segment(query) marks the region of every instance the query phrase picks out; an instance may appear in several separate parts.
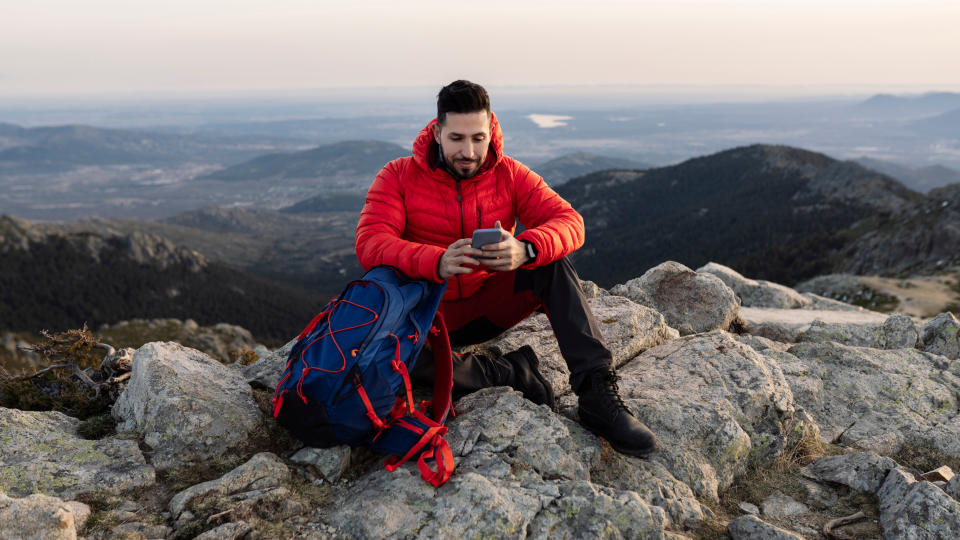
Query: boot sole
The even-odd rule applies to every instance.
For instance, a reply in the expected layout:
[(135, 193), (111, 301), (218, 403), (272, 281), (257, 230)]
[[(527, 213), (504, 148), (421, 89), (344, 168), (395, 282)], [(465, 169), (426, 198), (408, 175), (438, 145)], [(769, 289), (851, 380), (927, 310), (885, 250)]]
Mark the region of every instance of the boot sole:
[(583, 421), (583, 416), (580, 416), (580, 425), (598, 437), (599, 437), (608, 442), (613, 449), (622, 454), (628, 455), (642, 459), (646, 459), (659, 449), (656, 447), (645, 449), (636, 449), (618, 444), (612, 440), (605, 434), (598, 431)]

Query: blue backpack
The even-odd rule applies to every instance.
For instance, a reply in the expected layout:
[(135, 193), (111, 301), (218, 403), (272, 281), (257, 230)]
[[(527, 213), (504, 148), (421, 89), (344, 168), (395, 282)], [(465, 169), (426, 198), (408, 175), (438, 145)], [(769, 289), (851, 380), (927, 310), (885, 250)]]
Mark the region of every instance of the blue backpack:
[[(338, 445), (367, 446), (393, 455), (384, 465), (391, 472), (403, 463), (417, 455), (422, 478), (436, 487), (443, 484), (452, 474), (454, 464), (451, 451), (443, 436), (448, 431), (444, 423), (452, 405), (452, 369), (450, 343), (443, 320), (437, 310), (447, 285), (409, 279), (391, 266), (377, 266), (350, 284), (317, 315), (301, 333), (289, 357), (273, 397), (273, 416), (295, 436), (309, 446), (324, 448)], [(429, 339), (433, 353), (435, 369), (433, 400), (415, 405), (409, 375), (420, 352)], [(432, 408), (432, 417), (426, 415)]]

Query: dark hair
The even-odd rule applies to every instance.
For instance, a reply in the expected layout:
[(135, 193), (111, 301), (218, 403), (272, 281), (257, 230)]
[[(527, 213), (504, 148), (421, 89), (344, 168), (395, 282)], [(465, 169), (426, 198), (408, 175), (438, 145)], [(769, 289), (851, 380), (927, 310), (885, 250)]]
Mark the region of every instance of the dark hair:
[(457, 80), (442, 88), (438, 94), (437, 107), (437, 113), (438, 123), (443, 124), (447, 113), (468, 113), (482, 111), (490, 112), (490, 103), (488, 94), (482, 86), (465, 80)]

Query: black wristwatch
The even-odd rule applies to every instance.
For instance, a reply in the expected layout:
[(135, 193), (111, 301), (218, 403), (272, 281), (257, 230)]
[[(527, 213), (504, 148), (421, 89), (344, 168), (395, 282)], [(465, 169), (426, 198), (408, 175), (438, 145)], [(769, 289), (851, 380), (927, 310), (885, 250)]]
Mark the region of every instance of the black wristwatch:
[(537, 250), (535, 246), (532, 242), (524, 240), (523, 242), (525, 245), (526, 250), (526, 254), (528, 258), (527, 264), (536, 260), (537, 254)]

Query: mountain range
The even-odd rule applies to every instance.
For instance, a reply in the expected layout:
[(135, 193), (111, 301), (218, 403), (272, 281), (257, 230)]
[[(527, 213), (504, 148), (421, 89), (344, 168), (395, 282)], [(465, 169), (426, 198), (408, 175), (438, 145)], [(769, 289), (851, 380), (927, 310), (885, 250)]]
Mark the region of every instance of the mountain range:
[(170, 165), (188, 162), (211, 163), (235, 163), (272, 149), (297, 147), (303, 144), (289, 139), (256, 137), (241, 135), (184, 135), (131, 130), (111, 129), (80, 125), (51, 126), (30, 128), (0, 123), (0, 171), (7, 173), (45, 173), (69, 170), (77, 167), (128, 164)]
[(912, 167), (888, 161), (866, 157), (859, 157), (855, 161), (866, 167), (894, 178), (913, 190), (925, 193), (935, 188), (960, 182), (960, 171), (940, 165), (933, 165), (921, 167)]
[(103, 234), (95, 232), (50, 232), (49, 228), (7, 216), (0, 216), (0, 284), (4, 300), (0, 305), (0, 328), (16, 331), (64, 330), (79, 327), (86, 323), (95, 328), (102, 324), (137, 318), (173, 317), (182, 319), (193, 318), (201, 324), (228, 322), (242, 325), (261, 338), (276, 343), (284, 342), (318, 311), (327, 298), (316, 293), (247, 274), (207, 258), (198, 252), (177, 246), (167, 239), (151, 234), (136, 232), (128, 234)]
[(903, 219), (910, 209), (929, 202), (924, 196), (909, 189), (893, 179), (852, 162), (837, 161), (823, 154), (782, 146), (753, 145), (690, 160), (674, 166), (638, 171), (608, 171), (595, 173), (560, 186), (557, 191), (583, 214), (587, 227), (587, 243), (574, 257), (581, 275), (606, 287), (666, 260), (675, 260), (693, 268), (713, 260), (764, 279), (789, 283), (851, 266), (846, 250), (866, 232), (854, 227), (869, 217), (878, 224), (891, 219)]
[(582, 176), (597, 171), (613, 169), (648, 169), (651, 165), (630, 159), (607, 156), (584, 152), (575, 152), (573, 153), (565, 154), (545, 162), (532, 168), (552, 186), (561, 184), (572, 178)]
[(857, 106), (860, 110), (874, 114), (898, 114), (927, 115), (943, 113), (952, 109), (960, 109), (960, 93), (950, 92), (928, 92), (923, 94), (909, 95), (877, 94), (862, 102)]
[[(891, 178), (854, 162), (840, 161), (819, 153), (783, 146), (756, 145), (732, 149), (667, 167), (593, 172), (556, 187), (586, 219), (586, 245), (572, 255), (581, 276), (604, 286), (625, 281), (668, 259), (694, 268), (712, 260), (763, 279), (791, 284), (818, 275), (841, 271), (893, 275), (909, 272), (936, 272), (960, 263), (960, 188), (956, 185), (938, 188), (923, 196)], [(10, 218), (0, 240), (8, 254), (3, 258), (4, 290), (16, 290), (17, 299), (6, 306), (48, 306), (51, 321), (73, 321), (85, 309), (100, 323), (138, 316), (194, 318), (203, 324), (213, 321), (214, 313), (254, 331), (257, 337), (280, 335), (302, 324), (313, 305), (338, 293), (344, 284), (362, 273), (353, 251), (359, 194), (348, 200), (329, 195), (311, 198), (281, 211), (235, 207), (206, 207), (159, 221), (94, 219), (65, 223), (31, 223)], [(172, 274), (153, 262), (129, 258), (131, 253), (202, 253), (202, 273), (187, 273), (178, 262)], [(102, 298), (104, 308), (81, 308), (66, 299)], [(286, 326), (265, 326), (259, 302), (276, 310), (272, 319)], [(0, 325), (38, 324), (41, 319), (15, 318), (11, 310)], [(49, 285), (76, 274), (64, 296)], [(143, 244), (144, 237), (164, 249), (129, 248)], [(16, 280), (34, 267), (41, 269), (24, 282)]]
[(367, 187), (375, 174), (388, 162), (399, 157), (410, 154), (409, 150), (396, 144), (380, 141), (345, 141), (293, 153), (281, 153), (264, 155), (202, 177), (208, 179), (228, 181), (264, 181), (282, 179), (296, 179), (326, 177), (342, 177), (361, 176), (362, 188)]

